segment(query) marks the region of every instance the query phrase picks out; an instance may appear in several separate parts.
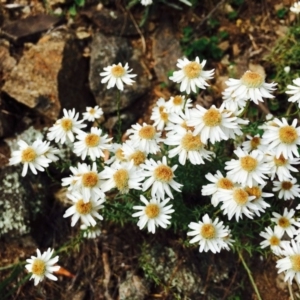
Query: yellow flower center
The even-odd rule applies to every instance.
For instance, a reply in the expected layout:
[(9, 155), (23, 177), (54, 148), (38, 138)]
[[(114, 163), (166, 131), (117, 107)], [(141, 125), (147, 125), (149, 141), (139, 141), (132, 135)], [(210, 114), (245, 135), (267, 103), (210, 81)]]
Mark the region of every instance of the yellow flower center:
[(274, 236), (272, 236), (269, 240), (270, 245), (273, 246), (278, 246), (280, 243), (280, 239), (278, 237)]
[(254, 187), (249, 188), (251, 187), (246, 187), (245, 190), (248, 194), (250, 196), (255, 196), (255, 199), (252, 201), (254, 201), (258, 200), (261, 196), (262, 194), (261, 189), (257, 186), (252, 186)]
[(217, 126), (221, 123), (222, 119), (222, 116), (220, 112), (215, 108), (211, 108), (204, 114), (203, 119), (203, 121), (205, 125), (205, 126), (212, 127)]
[(140, 138), (149, 140), (154, 139), (156, 132), (156, 131), (154, 127), (150, 125), (147, 125), (143, 127), (139, 130), (139, 134)]
[(35, 160), (37, 156), (37, 155), (34, 149), (30, 147), (27, 148), (22, 151), (21, 158), (22, 163), (29, 163)]
[(115, 154), (116, 158), (120, 160), (121, 161), (125, 161), (126, 160), (124, 156), (123, 150), (120, 148), (116, 150)]
[(298, 137), (298, 135), (296, 129), (292, 126), (285, 126), (279, 129), (279, 138), (282, 143), (289, 144), (294, 144)]
[(276, 158), (276, 156), (274, 156), (274, 162), (277, 167), (283, 166), (286, 165), (286, 164), (288, 160), (284, 158), (282, 154), (278, 157), (280, 158)]
[(232, 181), (226, 178), (222, 178), (220, 179), (219, 179), (217, 183), (217, 187), (220, 188), (228, 190), (232, 189), (234, 186), (234, 185)]
[(193, 131), (194, 129), (194, 127), (190, 126), (187, 125), (186, 121), (183, 121), (183, 122), (180, 126), (185, 129), (188, 130)]
[(111, 69), (111, 74), (115, 77), (119, 78), (123, 76), (124, 76), (125, 72), (126, 72), (124, 68), (122, 66), (118, 65), (114, 66)]
[(201, 149), (203, 145), (200, 138), (200, 135), (193, 136), (193, 134), (189, 132), (188, 133), (187, 132), (183, 138), (182, 137), (181, 146), (187, 151), (197, 151)]
[(216, 233), (215, 227), (211, 224), (203, 224), (201, 228), (201, 229), (200, 233), (203, 238), (208, 239), (213, 239), (215, 237)]
[(98, 174), (95, 172), (92, 171), (84, 174), (83, 173), (82, 179), (82, 183), (84, 187), (92, 188), (97, 185), (99, 179), (98, 178)]
[(281, 188), (284, 190), (290, 190), (293, 186), (292, 182), (288, 181), (283, 181), (281, 184)]
[(79, 199), (81, 200), (78, 200), (75, 206), (76, 210), (80, 215), (84, 215), (89, 214), (92, 210), (93, 207), (92, 206), (91, 202), (84, 203), (83, 199)]
[(61, 120), (61, 126), (64, 131), (66, 131), (66, 132), (71, 130), (73, 126), (73, 124), (72, 120), (68, 118), (65, 118)]
[(248, 196), (248, 194), (245, 190), (241, 189), (236, 189), (233, 193), (233, 198), (236, 203), (241, 206), (245, 205), (248, 201), (249, 194)]
[(158, 205), (156, 204), (151, 203), (147, 205), (145, 209), (145, 213), (149, 219), (153, 219), (157, 217), (159, 215), (160, 211), (160, 209)]
[(195, 62), (190, 62), (190, 63), (183, 67), (183, 71), (187, 78), (192, 79), (199, 77), (202, 70), (202, 66), (198, 63), (194, 61)]
[(95, 114), (96, 110), (93, 108), (92, 107), (89, 111), (90, 114), (93, 115)]
[(89, 133), (91, 134), (87, 134), (87, 136), (85, 138), (85, 142), (86, 146), (90, 148), (98, 146), (100, 141), (100, 137), (97, 135), (93, 133)]
[(243, 76), (242, 76), (240, 80), (241, 80), (242, 84), (249, 88), (257, 88), (261, 87), (264, 82), (264, 80), (263, 76), (256, 72), (248, 71), (246, 71)]
[(156, 180), (163, 182), (168, 182), (172, 180), (174, 175), (172, 169), (168, 166), (162, 164), (155, 168), (154, 172), (154, 176)]
[(129, 156), (129, 160), (133, 159), (134, 163), (135, 166), (139, 166), (141, 164), (146, 160), (146, 156), (145, 153), (139, 150), (138, 150)]
[(290, 226), (290, 221), (285, 217), (281, 217), (280, 219), (279, 217), (278, 224), (279, 226), (283, 228), (286, 228)]
[(248, 172), (252, 172), (257, 166), (257, 160), (254, 158), (248, 155), (249, 156), (247, 156), (240, 158), (240, 161), (242, 169)]
[(33, 274), (39, 276), (43, 276), (45, 274), (46, 270), (46, 265), (44, 261), (40, 259), (39, 260), (38, 258), (34, 260), (32, 266), (32, 270), (31, 270)]
[(251, 148), (253, 150), (257, 149), (257, 148), (260, 144), (260, 137), (253, 137), (250, 142)]
[(115, 182), (115, 184), (118, 190), (122, 192), (126, 192), (128, 190), (128, 186), (129, 174), (127, 170), (125, 169), (118, 169), (113, 176), (113, 178)]
[(290, 260), (292, 265), (292, 269), (297, 272), (299, 272), (300, 270), (300, 254), (296, 254), (291, 256), (290, 255)]
[(173, 104), (176, 106), (181, 106), (183, 104), (183, 100), (182, 96), (178, 95), (176, 96), (175, 96), (173, 100)]

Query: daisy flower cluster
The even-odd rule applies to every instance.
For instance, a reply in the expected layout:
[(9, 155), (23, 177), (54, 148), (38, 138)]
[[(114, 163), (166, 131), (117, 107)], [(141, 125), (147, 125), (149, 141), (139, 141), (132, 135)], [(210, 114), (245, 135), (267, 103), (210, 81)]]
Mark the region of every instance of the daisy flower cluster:
[[(199, 188), (199, 202), (208, 201), (208, 205), (196, 204), (192, 209), (196, 212), (184, 216), (187, 237), (191, 237), (190, 244), (198, 244), (200, 253), (209, 251), (216, 253), (234, 247), (235, 239), (231, 224), (272, 214), (269, 225), (258, 235), (264, 239), (260, 244), (261, 249), (269, 246), (274, 255), (281, 257), (276, 264), (280, 272), (285, 272), (287, 281), (300, 277), (300, 244), (299, 231), (300, 223), (293, 208), (283, 208), (288, 202), (291, 207), (300, 196), (300, 186), (296, 183), (299, 162), (300, 129), (297, 119), (270, 116), (254, 131), (249, 129), (252, 122), (245, 117), (248, 107), (275, 97), (276, 83), (266, 83), (264, 74), (248, 70), (240, 79), (229, 78), (226, 82), (227, 87), (223, 93), (223, 101), (220, 105), (212, 104), (209, 108), (193, 103), (193, 93), (209, 88), (208, 80), (213, 79), (214, 70), (205, 70), (207, 62), (196, 57), (193, 62), (185, 57), (178, 59), (177, 68), (169, 79), (179, 86), (180, 93), (173, 95), (167, 99), (159, 98), (152, 110), (150, 121), (133, 124), (126, 132), (123, 139), (108, 136), (97, 121), (104, 114), (99, 106), (87, 107), (81, 118), (75, 110), (63, 110), (63, 116), (47, 131), (47, 141), (37, 140), (31, 145), (19, 140), (20, 149), (11, 154), (10, 164), (23, 164), (22, 176), (26, 175), (29, 168), (35, 175), (39, 171), (44, 171), (52, 162), (59, 163), (61, 146), (70, 147), (77, 160), (69, 169), (70, 175), (61, 179), (61, 184), (67, 191), (66, 196), (72, 203), (62, 217), (71, 219), (71, 226), (79, 224), (85, 238), (95, 238), (101, 235), (101, 222), (105, 217), (106, 199), (130, 203), (132, 220), (137, 220), (137, 226), (153, 234), (172, 225), (172, 219), (185, 212), (176, 209), (181, 198), (184, 204), (187, 191), (183, 192), (191, 183)], [(127, 63), (123, 66), (119, 63), (104, 68), (101, 82), (107, 84), (108, 89), (116, 87), (121, 92), (128, 85), (133, 85), (135, 76)], [(38, 250), (39, 267), (33, 268), (34, 258), (31, 259), (27, 268), (37, 283), (45, 277), (54, 279), (50, 273), (56, 270), (48, 252), (43, 257)], [(287, 94), (293, 94), (291, 102), (300, 101), (300, 88), (288, 86)], [(282, 215), (272, 209), (275, 201), (283, 211)], [(59, 144), (58, 148), (51, 146), (49, 142)], [(197, 170), (197, 176), (190, 170)], [(213, 166), (219, 166), (212, 172)]]

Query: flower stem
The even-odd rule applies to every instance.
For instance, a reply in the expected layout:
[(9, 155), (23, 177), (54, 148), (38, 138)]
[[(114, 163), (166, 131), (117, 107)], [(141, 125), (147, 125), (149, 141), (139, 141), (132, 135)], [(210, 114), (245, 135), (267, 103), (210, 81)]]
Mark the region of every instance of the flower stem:
[(252, 285), (255, 292), (257, 296), (258, 300), (262, 300), (262, 299), (258, 290), (257, 286), (251, 273), (251, 271), (246, 263), (240, 250), (238, 248), (237, 250), (238, 254), (241, 261), (247, 273)]
[(120, 116), (120, 112), (121, 96), (120, 92), (117, 88), (117, 140), (116, 138), (117, 142), (117, 143), (121, 143), (122, 137), (122, 129), (121, 131), (122, 125), (122, 121)]

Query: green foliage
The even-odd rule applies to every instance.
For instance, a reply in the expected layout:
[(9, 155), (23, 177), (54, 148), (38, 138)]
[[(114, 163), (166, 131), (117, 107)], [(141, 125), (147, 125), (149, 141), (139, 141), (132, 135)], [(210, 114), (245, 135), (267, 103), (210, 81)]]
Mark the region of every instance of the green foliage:
[(288, 13), (288, 9), (284, 7), (285, 8), (282, 8), (276, 11), (276, 13), (277, 17), (281, 19), (285, 18), (286, 14)]

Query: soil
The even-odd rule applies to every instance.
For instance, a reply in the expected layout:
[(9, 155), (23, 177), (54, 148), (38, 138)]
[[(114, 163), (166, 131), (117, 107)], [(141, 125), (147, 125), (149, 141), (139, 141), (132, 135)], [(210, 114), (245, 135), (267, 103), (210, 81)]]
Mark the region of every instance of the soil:
[[(86, 240), (79, 245), (72, 245), (60, 254), (60, 261), (63, 269), (57, 282), (46, 280), (36, 288), (32, 281), (21, 282), (26, 274), (22, 268), (0, 270), (0, 292), (3, 282), (5, 286), (4, 293), (8, 299), (119, 299), (120, 285), (129, 273), (134, 274), (137, 281), (146, 291), (143, 298), (134, 299), (244, 299), (257, 299), (248, 276), (236, 253), (223, 253), (219, 255), (199, 254), (198, 248), (187, 248), (181, 243), (182, 233), (172, 234), (164, 231), (154, 235), (149, 234), (130, 224), (122, 226), (104, 222), (101, 236), (94, 240)], [(210, 38), (224, 30), (228, 33), (227, 37), (217, 43), (223, 52), (218, 59), (208, 58), (208, 69), (215, 68), (216, 74), (209, 96), (199, 95), (195, 102), (205, 106), (220, 102), (221, 93), (232, 65), (237, 76), (251, 67), (263, 67), (268, 72), (268, 66), (265, 61), (265, 57), (280, 36), (284, 35), (285, 29), (293, 20), (294, 16), (287, 12), (283, 18), (279, 18), (277, 11), (283, 8), (289, 9), (291, 1), (272, 0), (256, 1), (247, 0), (241, 1), (236, 0), (226, 1), (203, 0), (193, 9), (180, 5), (183, 10), (178, 10), (159, 3), (150, 13), (145, 28), (138, 39), (133, 40), (133, 46), (141, 48), (145, 44), (145, 58), (151, 79), (152, 89), (147, 99), (136, 112), (140, 119), (148, 122), (152, 107), (159, 97), (168, 98), (171, 94), (170, 88), (158, 81), (153, 70), (156, 61), (152, 54), (153, 34), (153, 27), (157, 28), (164, 17), (172, 20), (176, 38), (182, 41), (184, 28), (188, 26), (193, 28), (193, 39), (205, 36)], [(1, 238), (0, 266), (6, 266), (26, 259), (35, 254), (36, 245), (43, 249), (50, 247), (59, 249), (67, 239), (76, 235), (78, 230), (60, 221), (65, 208), (55, 201), (50, 201), (47, 205), (48, 213), (37, 220), (31, 235), (16, 240), (6, 236)], [(176, 263), (173, 267), (173, 275), (184, 266), (189, 266), (197, 276), (202, 277), (203, 293), (193, 298), (189, 298), (182, 294), (176, 294), (169, 282), (156, 283), (149, 281), (144, 284), (145, 272), (140, 263), (142, 248), (145, 244), (165, 248), (171, 247), (176, 255)], [(263, 258), (256, 254), (251, 257), (245, 256), (263, 300), (290, 299), (287, 287), (278, 276), (273, 257)], [(98, 31), (97, 26), (89, 19), (81, 15), (80, 11), (95, 8), (100, 4), (88, 0), (83, 7), (78, 9), (78, 13), (73, 19), (67, 13), (73, 2), (57, 3), (54, 8), (61, 7), (64, 11), (69, 30), (75, 30), (82, 26), (87, 31)], [(125, 1), (103, 1), (104, 6), (127, 15)], [(7, 19), (16, 20), (24, 18), (24, 13), (19, 9), (0, 8)], [(31, 8), (27, 16), (49, 10), (44, 2), (34, 0), (30, 2)], [(143, 17), (145, 7), (137, 5), (130, 11), (137, 25)], [(11, 52), (17, 60), (22, 56), (22, 47), (11, 44)], [(2, 4), (18, 3), (24, 5), (30, 3), (25, 0), (7, 2), (3, 0)], [(226, 274), (225, 278), (215, 279), (222, 273)], [(261, 107), (262, 110), (268, 111), (268, 107)], [(236, 12), (234, 19), (232, 11)]]

